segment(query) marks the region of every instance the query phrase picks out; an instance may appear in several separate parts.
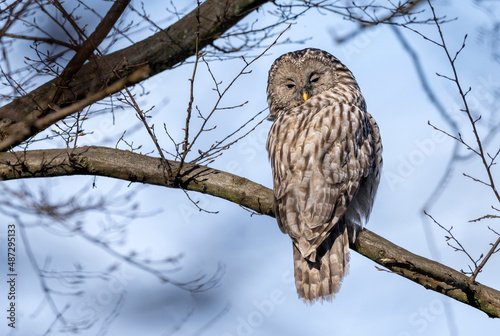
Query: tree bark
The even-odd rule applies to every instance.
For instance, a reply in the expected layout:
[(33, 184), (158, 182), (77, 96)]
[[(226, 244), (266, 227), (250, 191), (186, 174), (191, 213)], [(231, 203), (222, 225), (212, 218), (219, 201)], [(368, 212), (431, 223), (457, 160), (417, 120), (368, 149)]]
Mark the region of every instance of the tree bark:
[[(0, 180), (73, 175), (98, 175), (130, 181), (201, 192), (222, 198), (243, 206), (259, 213), (274, 217), (273, 194), (270, 189), (246, 179), (229, 173), (203, 166), (184, 163), (178, 181), (170, 182), (166, 179), (160, 159), (121, 150), (102, 147), (83, 147), (75, 150), (59, 149), (4, 153), (0, 153)], [(482, 284), (472, 281), (465, 275), (439, 263), (414, 254), (398, 246), (368, 230), (364, 229), (358, 233), (356, 241), (351, 245), (352, 249), (395, 273), (430, 289), (481, 310), (491, 317), (500, 317), (500, 292)], [(170, 160), (170, 165), (175, 169), (180, 163)]]

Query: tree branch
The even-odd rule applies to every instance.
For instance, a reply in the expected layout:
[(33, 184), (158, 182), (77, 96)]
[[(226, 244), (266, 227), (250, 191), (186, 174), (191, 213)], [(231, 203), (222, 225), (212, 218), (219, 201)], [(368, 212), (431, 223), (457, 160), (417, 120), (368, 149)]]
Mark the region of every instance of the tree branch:
[[(63, 107), (94, 93), (119, 79), (114, 76), (114, 71), (120, 71), (122, 78), (130, 74), (139, 66), (147, 64), (151, 67), (150, 77), (171, 68), (194, 54), (196, 49), (197, 9), (190, 13), (166, 29), (128, 47), (107, 55), (98, 61), (84, 64), (76, 74), (69, 88), (54, 103), (59, 106)], [(199, 33), (199, 45), (200, 49), (211, 43), (248, 14), (270, 0), (208, 0), (199, 7), (200, 28)], [(32, 120), (36, 120), (43, 110), (44, 102), (58, 90), (58, 77), (42, 85), (25, 96), (19, 98), (0, 108), (0, 140), (12, 135), (7, 128), (13, 124), (20, 122), (28, 117)]]
[[(94, 31), (79, 47), (77, 52), (68, 63), (60, 76), (63, 85), (65, 86), (69, 84), (68, 82), (91, 56), (109, 33), (130, 2), (130, 0), (116, 0), (113, 4), (106, 15), (98, 25)], [(57, 101), (59, 93), (53, 99)], [(57, 3), (58, 5), (62, 7), (61, 3)]]
[(98, 92), (62, 109), (58, 109), (52, 113), (34, 120), (26, 119), (7, 128), (12, 135), (0, 142), (0, 152), (7, 150), (18, 145), (23, 141), (33, 135), (45, 129), (51, 125), (78, 111), (94, 103), (120, 91), (126, 87), (135, 84), (148, 77), (149, 71), (149, 67), (145, 66), (138, 69), (127, 77), (118, 81)]
[(39, 37), (35, 36), (33, 36), (21, 35), (17, 34), (6, 33), (2, 35), (13, 39), (19, 39), (30, 40), (36, 42), (42, 42), (50, 44), (54, 44), (62, 46), (75, 51), (78, 50), (78, 47), (66, 42), (52, 38)]
[[(26, 178), (77, 175), (94, 175), (105, 176), (133, 182), (138, 182), (201, 192), (222, 198), (268, 216), (274, 216), (273, 194), (270, 189), (238, 176), (204, 166), (185, 163), (181, 169), (178, 182), (167, 181), (164, 177), (160, 159), (121, 150), (102, 147), (83, 147), (73, 150), (59, 149), (4, 153), (0, 153), (0, 180)], [(484, 312), (491, 317), (500, 317), (500, 292), (496, 290), (471, 280), (465, 275), (439, 263), (414, 254), (392, 243), (368, 230), (364, 229), (358, 232), (356, 241), (351, 248), (366, 257), (387, 268), (393, 272), (432, 290), (469, 305)], [(173, 169), (177, 168), (180, 163), (170, 160)]]

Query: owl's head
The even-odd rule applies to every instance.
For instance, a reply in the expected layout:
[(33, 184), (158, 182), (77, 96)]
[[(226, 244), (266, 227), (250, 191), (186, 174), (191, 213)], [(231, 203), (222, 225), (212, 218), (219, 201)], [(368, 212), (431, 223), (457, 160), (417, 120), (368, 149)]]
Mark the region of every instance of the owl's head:
[(275, 60), (269, 72), (267, 92), (270, 114), (269, 119), (274, 120), (281, 111), (289, 111), (305, 102), (305, 101), (326, 91), (343, 93), (341, 92), (351, 89), (359, 90), (353, 75), (339, 60), (330, 54), (320, 49), (307, 48), (307, 49), (300, 50), (284, 54)]

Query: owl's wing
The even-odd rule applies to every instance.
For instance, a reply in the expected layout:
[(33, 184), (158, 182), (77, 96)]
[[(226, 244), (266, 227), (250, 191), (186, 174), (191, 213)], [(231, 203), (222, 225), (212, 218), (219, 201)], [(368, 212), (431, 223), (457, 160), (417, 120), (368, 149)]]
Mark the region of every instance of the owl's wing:
[[(333, 104), (315, 104), (309, 101), (302, 106), (300, 113), (291, 113), (283, 115), (273, 124), (268, 142), (268, 148), (273, 168), (276, 216), (281, 230), (288, 233), (303, 256), (314, 262), (316, 257), (316, 250), (328, 235), (331, 229), (345, 213), (356, 194), (363, 180), (373, 172), (374, 152), (373, 129), (368, 115), (357, 106), (337, 102)], [(297, 108), (293, 112), (299, 112)]]

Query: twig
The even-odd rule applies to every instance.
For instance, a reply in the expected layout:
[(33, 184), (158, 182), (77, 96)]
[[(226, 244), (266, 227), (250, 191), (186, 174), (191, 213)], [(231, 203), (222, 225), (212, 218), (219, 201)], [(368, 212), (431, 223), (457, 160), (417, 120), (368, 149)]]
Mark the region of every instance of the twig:
[(40, 37), (32, 36), (21, 35), (17, 34), (5, 33), (3, 36), (9, 37), (15, 39), (20, 39), (31, 40), (35, 42), (44, 42), (50, 44), (55, 44), (60, 45), (75, 51), (79, 48), (71, 44), (57, 39), (51, 38)]
[(493, 219), (500, 218), (500, 216), (496, 215), (488, 215), (490, 214), (483, 216), (476, 219), (470, 220), (468, 221), (471, 222), (478, 222), (484, 219)]
[[(189, 141), (189, 129), (191, 120), (192, 110), (194, 99), (194, 83), (198, 65), (199, 60), (202, 56), (201, 57), (199, 48), (200, 28), (200, 1), (198, 0), (197, 3), (196, 19), (197, 25), (195, 33), (196, 34), (195, 41), (195, 60), (192, 75), (190, 79), (190, 95), (187, 110), (187, 114), (185, 124), (184, 133), (185, 131), (184, 139), (182, 145), (182, 152), (180, 158), (180, 163), (178, 170), (174, 173), (174, 177), (178, 175), (187, 156), (191, 148)], [(194, 138), (193, 142), (197, 140)]]
[(500, 243), (500, 236), (496, 241), (492, 246), (492, 247), (483, 259), (481, 263), (477, 266), (472, 275), (470, 278), (472, 282), (474, 282), (476, 277), (485, 265), (486, 263), (495, 252)]
[(286, 27), (270, 45), (261, 53), (257, 57), (253, 58), (249, 63), (243, 58), (245, 65), (240, 71), (232, 80), (222, 92), (218, 91), (219, 96), (212, 110), (204, 120), (198, 132), (194, 137), (186, 151), (191, 151), (194, 144), (201, 134), (206, 130), (206, 126), (208, 121), (215, 112), (220, 103), (222, 99), (228, 91), (239, 78), (243, 75), (247, 73), (246, 71), (248, 67), (249, 67), (256, 61), (264, 55), (271, 47), (275, 45), (280, 37), (290, 28), (291, 24)]
[[(488, 176), (489, 184), (464, 173), (464, 176), (468, 177), (489, 187), (493, 192), (498, 202), (500, 202), (500, 195), (496, 188), (492, 174), (491, 168), (497, 155), (491, 157), (484, 151), (482, 142), (475, 124), (480, 120), (481, 117), (474, 119), (469, 108), (467, 99), (466, 97), (471, 89), (464, 92), (460, 82), (455, 64), (458, 56), (465, 46), (467, 35), (465, 35), (462, 45), (452, 58), (445, 41), (444, 36), (439, 23), (433, 6), (430, 0), (427, 0), (432, 12), (434, 21), (439, 33), (441, 43), (433, 42), (442, 47), (447, 57), (453, 72), (453, 77), (439, 75), (450, 80), (455, 83), (458, 90), (464, 106), (463, 110), (466, 114), (469, 120), (479, 150), (476, 150), (464, 142), (459, 132), (457, 137), (450, 136), (464, 145), (480, 157), (484, 167)], [(479, 266), (473, 261), (476, 267), (471, 276), (469, 281), (474, 282), (477, 276), (496, 249), (500, 241), (499, 237), (480, 264)], [(487, 156), (491, 159), (490, 163), (487, 162)]]
[[(429, 214), (425, 211), (424, 210), (425, 215), (426, 215), (438, 226), (449, 234), (449, 236), (445, 236), (446, 240), (447, 240), (447, 245), (451, 247), (456, 251), (459, 251), (464, 253), (472, 262), (476, 268), (477, 270), (477, 265), (476, 260), (473, 259), (471, 255), (467, 252), (463, 246), (454, 236), (452, 232), (453, 226), (449, 229), (447, 229), (438, 222)], [(458, 247), (451, 245), (448, 241), (451, 240), (455, 242), (458, 246)], [(461, 271), (465, 274), (467, 272)]]
[(488, 225), (488, 229), (490, 230), (498, 236), (500, 236), (500, 233), (499, 233), (490, 227)]
[(172, 169), (168, 161), (165, 157), (163, 153), (162, 149), (154, 132), (154, 127), (148, 125), (146, 114), (141, 110), (134, 97), (130, 91), (126, 86), (125, 88), (126, 94), (128, 99), (127, 100), (134, 109), (139, 119), (143, 124), (154, 144), (159, 154), (162, 161), (162, 165), (165, 171), (164, 178), (168, 180), (172, 179), (173, 175), (172, 174)]
[[(169, 184), (162, 179), (163, 171), (160, 166), (160, 159), (126, 151), (101, 147), (87, 147), (78, 149), (71, 154), (71, 162), (66, 150), (51, 150), (18, 152), (17, 155), (24, 158), (25, 166), (31, 167), (34, 172), (27, 172), (20, 167), (7, 166), (5, 162), (16, 162), (16, 153), (0, 153), (0, 176), (3, 180), (43, 176), (70, 176), (76, 173), (82, 174), (106, 176), (156, 185), (179, 188), (179, 184)], [(395, 273), (432, 290), (469, 305), (486, 313), (491, 317), (500, 317), (500, 292), (482, 284), (470, 282), (469, 277), (439, 263), (416, 255), (365, 229), (357, 233), (357, 240), (351, 247), (364, 256), (391, 270)], [(201, 192), (223, 198), (263, 214), (273, 216), (273, 191), (241, 177), (208, 167), (185, 163), (185, 171), (182, 176), (183, 189)], [(52, 159), (54, 168), (44, 168), (44, 163)], [(59, 169), (62, 165), (66, 169)], [(43, 170), (43, 174), (37, 173)]]
[[(441, 260), (441, 257), (436, 240), (431, 231), (431, 227), (425, 217), (424, 210), (429, 211), (440, 197), (445, 189), (446, 184), (450, 181), (459, 154), (460, 146), (460, 142), (454, 142), (451, 156), (448, 160), (447, 165), (442, 174), (438, 182), (425, 201), (421, 208), (420, 215), (423, 226), (426, 241), (433, 260)], [(421, 86), (431, 103), (452, 129), (456, 133), (458, 133), (458, 125), (451, 117), (443, 104), (432, 88), (425, 71), (417, 51), (404, 36), (399, 27), (392, 25), (390, 27), (394, 33), (404, 49), (408, 54), (416, 71)], [(457, 334), (457, 330), (453, 311), (449, 302), (444, 302), (445, 315), (447, 320), (448, 326), (451, 334)]]

